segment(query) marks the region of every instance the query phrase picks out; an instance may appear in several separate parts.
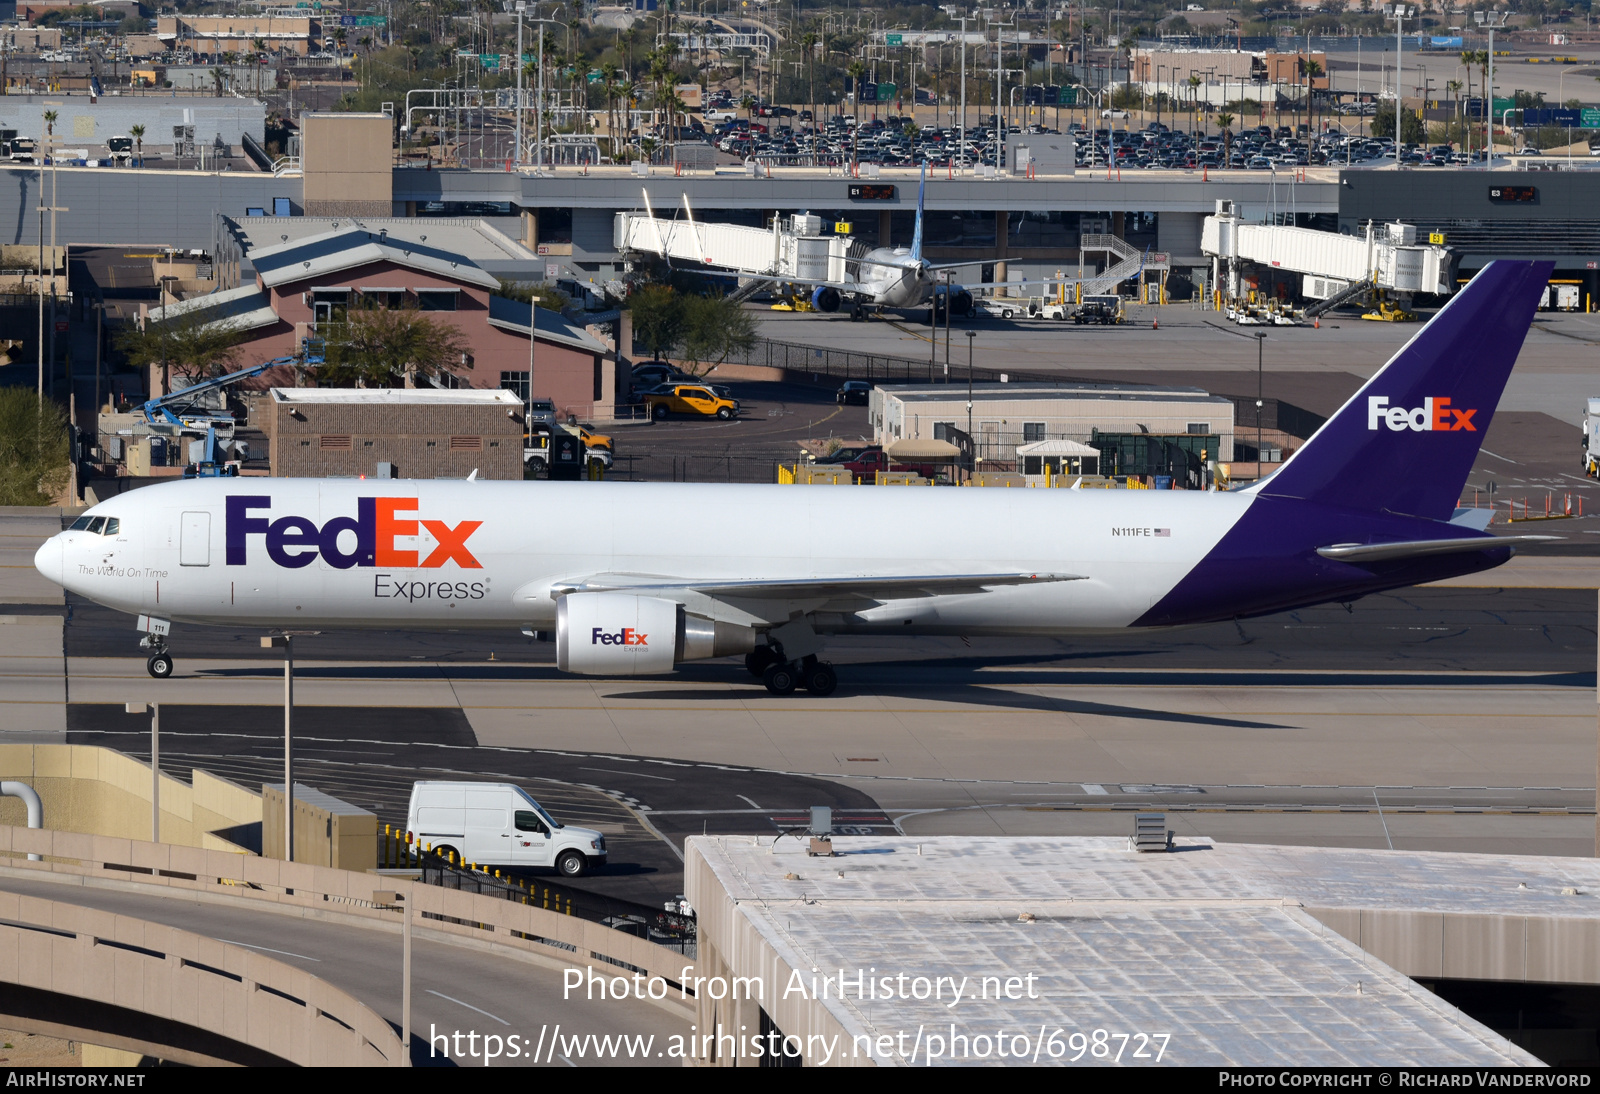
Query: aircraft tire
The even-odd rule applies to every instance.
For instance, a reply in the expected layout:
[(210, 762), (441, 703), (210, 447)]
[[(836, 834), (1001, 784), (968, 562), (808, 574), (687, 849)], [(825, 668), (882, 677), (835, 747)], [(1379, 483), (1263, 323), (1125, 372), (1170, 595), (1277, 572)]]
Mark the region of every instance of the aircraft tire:
[(170, 655), (165, 653), (160, 653), (151, 656), (147, 661), (147, 670), (150, 676), (157, 679), (165, 679), (170, 677), (174, 670), (173, 661)]
[(768, 690), (775, 695), (788, 695), (794, 691), (798, 682), (797, 678), (798, 674), (792, 666), (786, 663), (781, 662), (767, 666), (763, 676), (763, 682)]
[(803, 685), (810, 694), (821, 697), (833, 694), (837, 685), (837, 676), (831, 663), (818, 662), (804, 674)]
[(757, 679), (763, 679), (766, 669), (780, 660), (778, 654), (769, 646), (759, 646), (745, 656), (745, 667), (750, 674)]

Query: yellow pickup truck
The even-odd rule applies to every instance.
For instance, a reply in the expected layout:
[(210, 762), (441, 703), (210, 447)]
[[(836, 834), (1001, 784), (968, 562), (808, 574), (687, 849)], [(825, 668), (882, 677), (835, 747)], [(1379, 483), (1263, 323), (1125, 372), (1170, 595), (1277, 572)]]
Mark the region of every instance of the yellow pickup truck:
[(565, 427), (567, 432), (575, 434), (582, 439), (587, 449), (591, 451), (602, 450), (614, 454), (614, 442), (612, 436), (596, 434), (586, 425), (578, 424)]
[(713, 416), (721, 420), (727, 420), (737, 416), (739, 409), (738, 401), (718, 395), (711, 387), (697, 384), (669, 384), (645, 396), (645, 403), (652, 419), (662, 420), (673, 414), (680, 414), (700, 416)]

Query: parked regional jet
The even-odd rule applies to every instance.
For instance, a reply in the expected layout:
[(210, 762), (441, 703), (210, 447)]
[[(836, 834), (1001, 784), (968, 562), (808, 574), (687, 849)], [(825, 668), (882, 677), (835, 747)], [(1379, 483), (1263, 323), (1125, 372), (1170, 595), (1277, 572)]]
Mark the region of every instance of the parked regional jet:
[[(173, 622), (297, 632), (333, 628), (520, 628), (553, 634), (561, 671), (624, 677), (669, 672), (684, 661), (738, 654), (772, 692), (832, 692), (836, 675), (818, 655), (834, 634), (1067, 635), (1133, 627), (1168, 627), (1265, 614), (1488, 569), (1507, 561), (1517, 544), (1551, 537), (1486, 535), (1487, 510), (1457, 510), (1457, 502), (1549, 276), (1549, 264), (1501, 261), (1490, 264), (1273, 475), (1229, 492), (945, 489), (828, 489), (712, 484), (194, 479), (140, 489), (102, 502), (37, 551), (36, 567), (74, 593), (141, 618), (152, 676), (168, 676), (174, 667), (162, 636)], [(573, 524), (600, 531), (575, 539), (561, 530)]]

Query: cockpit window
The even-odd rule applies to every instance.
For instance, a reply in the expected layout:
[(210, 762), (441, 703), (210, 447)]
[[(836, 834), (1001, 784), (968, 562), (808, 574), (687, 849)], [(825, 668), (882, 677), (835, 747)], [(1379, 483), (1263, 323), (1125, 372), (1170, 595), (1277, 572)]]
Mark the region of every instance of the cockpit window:
[(94, 517), (89, 524), (87, 530), (92, 533), (98, 534), (102, 533), (106, 518), (102, 517)]
[(81, 516), (70, 526), (69, 530), (87, 530), (93, 518), (86, 516)]
[(107, 518), (103, 531), (103, 534), (107, 536), (115, 536), (119, 534), (120, 530), (120, 520), (117, 518)]

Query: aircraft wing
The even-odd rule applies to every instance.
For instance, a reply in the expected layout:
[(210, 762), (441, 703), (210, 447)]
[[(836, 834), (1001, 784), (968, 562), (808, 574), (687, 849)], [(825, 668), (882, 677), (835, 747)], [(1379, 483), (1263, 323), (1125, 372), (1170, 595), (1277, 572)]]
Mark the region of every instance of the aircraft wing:
[(695, 592), (714, 597), (734, 597), (756, 599), (799, 599), (853, 597), (865, 599), (896, 599), (982, 591), (990, 587), (1082, 580), (1084, 575), (1009, 572), (989, 573), (913, 575), (870, 575), (818, 578), (762, 580), (686, 580), (617, 574), (596, 575), (552, 590), (557, 596), (575, 592), (613, 591), (670, 593)]
[(1317, 549), (1319, 555), (1333, 560), (1357, 563), (1382, 561), (1511, 547), (1519, 544), (1557, 540), (1564, 537), (1536, 535), (1498, 537), (1494, 536), (1408, 541), (1373, 544), (1339, 544)]

